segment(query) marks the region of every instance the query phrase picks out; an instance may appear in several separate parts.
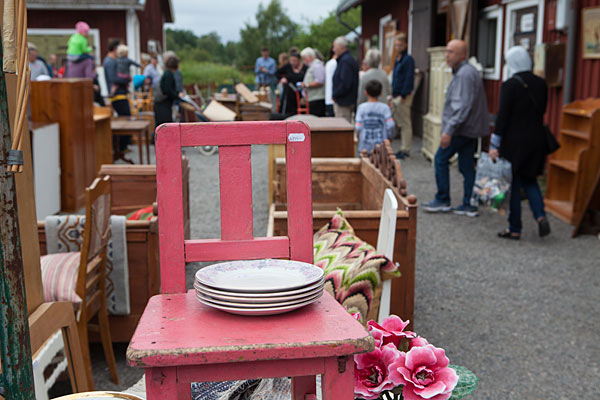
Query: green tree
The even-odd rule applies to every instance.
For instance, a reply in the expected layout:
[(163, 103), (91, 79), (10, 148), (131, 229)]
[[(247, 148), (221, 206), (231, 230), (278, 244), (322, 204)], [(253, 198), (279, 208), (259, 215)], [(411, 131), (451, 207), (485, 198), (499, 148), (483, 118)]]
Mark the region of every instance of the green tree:
[[(317, 22), (310, 24), (307, 30), (301, 33), (298, 38), (297, 42), (300, 49), (307, 47), (311, 47), (317, 49), (327, 58), (333, 41), (336, 37), (345, 35), (349, 32), (348, 28), (340, 24), (337, 20), (336, 14), (332, 10), (327, 17)], [(341, 16), (342, 19), (345, 24), (355, 28), (361, 25), (361, 9), (358, 7), (350, 10)]]
[(261, 3), (256, 14), (256, 25), (252, 25), (248, 22), (240, 31), (241, 40), (239, 48), (240, 52), (238, 61), (243, 65), (253, 65), (260, 52), (262, 46), (268, 46), (272, 55), (276, 57), (278, 53), (287, 51), (289, 47), (294, 44), (301, 30), (300, 26), (291, 20), (282, 6), (280, 0), (272, 0), (266, 7)]

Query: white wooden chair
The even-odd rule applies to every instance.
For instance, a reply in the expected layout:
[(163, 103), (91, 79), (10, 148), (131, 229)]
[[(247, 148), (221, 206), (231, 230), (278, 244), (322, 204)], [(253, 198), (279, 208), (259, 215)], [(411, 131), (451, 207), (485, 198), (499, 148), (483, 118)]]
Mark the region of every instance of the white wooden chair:
[[(384, 199), (381, 214), (377, 245), (377, 252), (384, 255), (393, 261), (394, 242), (395, 238), (398, 203), (392, 190), (387, 188), (384, 193)], [(382, 322), (384, 318), (390, 316), (391, 286), (392, 285), (391, 278), (383, 281), (378, 317), (378, 322)]]

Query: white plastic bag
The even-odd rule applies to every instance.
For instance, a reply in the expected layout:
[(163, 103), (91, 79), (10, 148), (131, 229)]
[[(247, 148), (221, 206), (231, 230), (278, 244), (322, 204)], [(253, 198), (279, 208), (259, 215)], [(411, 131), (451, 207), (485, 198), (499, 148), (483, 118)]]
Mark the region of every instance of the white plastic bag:
[(478, 206), (491, 209), (497, 211), (506, 207), (508, 200), (512, 178), (512, 167), (509, 161), (502, 158), (498, 158), (494, 162), (490, 157), (488, 153), (482, 153), (477, 164), (477, 169), (471, 202), (472, 206)]

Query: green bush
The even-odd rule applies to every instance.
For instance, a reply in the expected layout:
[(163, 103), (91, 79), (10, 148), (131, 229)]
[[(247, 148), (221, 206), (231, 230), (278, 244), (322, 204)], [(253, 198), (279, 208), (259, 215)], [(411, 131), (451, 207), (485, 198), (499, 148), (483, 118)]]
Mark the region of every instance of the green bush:
[(207, 62), (184, 61), (179, 65), (183, 76), (184, 84), (208, 84), (213, 82), (218, 86), (224, 84), (231, 84), (235, 81), (249, 84), (254, 82), (254, 74), (251, 72), (242, 72), (232, 66)]

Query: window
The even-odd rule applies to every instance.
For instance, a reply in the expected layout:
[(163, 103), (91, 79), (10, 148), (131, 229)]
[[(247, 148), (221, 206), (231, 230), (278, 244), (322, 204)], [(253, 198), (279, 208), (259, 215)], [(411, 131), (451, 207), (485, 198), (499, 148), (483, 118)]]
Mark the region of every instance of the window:
[(501, 40), (502, 18), (502, 9), (497, 6), (485, 8), (482, 16), (479, 20), (478, 27), (477, 57), (484, 70), (484, 78), (496, 80), (500, 79), (501, 59)]

